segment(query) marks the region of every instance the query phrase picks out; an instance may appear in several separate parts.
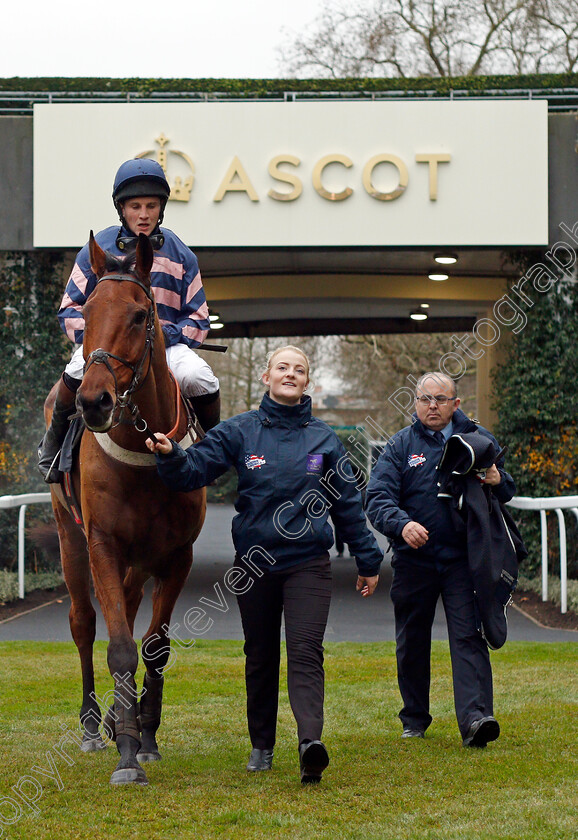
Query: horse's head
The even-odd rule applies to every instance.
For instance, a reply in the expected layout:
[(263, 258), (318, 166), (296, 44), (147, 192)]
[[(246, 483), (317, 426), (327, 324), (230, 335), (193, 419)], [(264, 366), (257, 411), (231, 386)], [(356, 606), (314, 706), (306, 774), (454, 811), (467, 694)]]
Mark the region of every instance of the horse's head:
[(139, 235), (135, 253), (126, 257), (118, 258), (99, 247), (91, 230), (89, 244), (91, 266), (98, 279), (97, 285), (83, 308), (85, 324), (83, 348), (86, 365), (84, 379), (77, 393), (77, 405), (88, 428), (96, 432), (108, 431), (112, 425), (115, 407), (129, 404), (131, 396), (150, 368), (153, 347), (155, 310), (150, 283), (150, 273), (154, 258), (152, 246), (144, 234)]

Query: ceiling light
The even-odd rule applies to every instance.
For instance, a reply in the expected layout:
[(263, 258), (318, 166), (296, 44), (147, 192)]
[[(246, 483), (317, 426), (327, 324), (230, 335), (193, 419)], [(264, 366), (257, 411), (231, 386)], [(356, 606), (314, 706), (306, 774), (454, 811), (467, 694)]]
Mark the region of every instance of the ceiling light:
[(220, 320), (220, 314), (212, 310), (209, 310), (209, 320), (212, 322)]
[(428, 274), (429, 279), (435, 281), (444, 281), (448, 279), (449, 275), (444, 273), (432, 273)]
[(428, 316), (426, 312), (422, 309), (417, 309), (419, 310), (414, 310), (410, 312), (410, 319), (417, 321), (421, 321), (426, 320)]
[(434, 255), (434, 259), (438, 264), (447, 265), (451, 265), (455, 264), (458, 260), (458, 256), (454, 254), (448, 253), (446, 254), (438, 254)]
[(420, 306), (420, 308), (425, 309), (429, 309), (430, 305), (429, 303), (421, 303)]
[(224, 328), (224, 324), (219, 321), (213, 321), (210, 326), (210, 330), (216, 330)]

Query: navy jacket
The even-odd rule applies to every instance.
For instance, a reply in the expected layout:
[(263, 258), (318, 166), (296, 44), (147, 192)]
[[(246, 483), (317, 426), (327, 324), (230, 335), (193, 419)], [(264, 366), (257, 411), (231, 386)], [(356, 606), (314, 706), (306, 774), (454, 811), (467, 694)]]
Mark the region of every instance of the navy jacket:
[[(416, 417), (413, 424), (396, 433), (389, 441), (372, 472), (366, 495), (367, 514), (375, 529), (389, 537), (395, 559), (426, 563), (452, 561), (465, 558), (467, 549), (465, 533), (456, 529), (448, 500), (438, 498), (438, 477), (437, 468), (444, 446), (435, 440)], [(410, 548), (400, 535), (406, 524), (412, 520), (421, 523), (430, 533), (425, 545), (418, 549)], [(491, 433), (468, 418), (460, 408), (453, 413), (453, 433), (475, 432), (490, 437), (499, 452), (500, 447)], [(515, 493), (515, 485), (511, 476), (503, 469), (504, 459), (500, 458), (496, 463), (502, 479), (500, 484), (492, 488), (495, 497), (501, 502), (507, 502)]]
[(260, 568), (280, 570), (318, 557), (327, 552), (333, 543), (333, 530), (328, 520), (329, 513), (355, 560), (360, 574), (370, 576), (378, 574), (383, 554), (367, 525), (351, 464), (343, 446), (331, 428), (311, 414), (311, 400), (306, 396), (297, 406), (285, 406), (272, 400), (265, 394), (259, 409), (247, 412), (222, 422), (208, 432), (205, 438), (185, 451), (173, 442), (173, 452), (166, 456), (157, 454), (157, 465), (161, 478), (171, 489), (186, 491), (207, 485), (232, 466), (238, 473), (238, 497), (234, 506), (238, 512), (233, 521), (232, 532), (235, 549), (240, 556), (247, 556)]

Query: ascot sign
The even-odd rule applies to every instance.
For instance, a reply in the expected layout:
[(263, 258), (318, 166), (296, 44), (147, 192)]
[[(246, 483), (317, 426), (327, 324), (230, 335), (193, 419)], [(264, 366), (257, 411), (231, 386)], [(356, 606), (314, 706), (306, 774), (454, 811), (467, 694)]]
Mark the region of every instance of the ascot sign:
[[(408, 184), (409, 176), (406, 164), (396, 155), (382, 154), (373, 156), (364, 167), (362, 177), (363, 187), (372, 198), (383, 201), (393, 200), (402, 195)], [(171, 186), (170, 200), (189, 202), (194, 180), (194, 165), (189, 156), (181, 151), (168, 149), (169, 139), (163, 133), (155, 140), (159, 147), (155, 157), (170, 182), (167, 152), (178, 156), (186, 162), (190, 173), (187, 177), (177, 176)], [(297, 174), (278, 168), (283, 164), (298, 167), (302, 161), (292, 154), (276, 155), (269, 163), (268, 171), (271, 178), (291, 186), (291, 191), (280, 192), (275, 189), (269, 189), (267, 196), (278, 201), (293, 201), (302, 194), (303, 185)], [(244, 192), (251, 201), (259, 202), (259, 197), (248, 174), (239, 157), (235, 155), (213, 198), (214, 202), (221, 202), (228, 192)], [(338, 192), (328, 191), (323, 185), (322, 177), (325, 169), (332, 164), (340, 164), (345, 167), (353, 167), (353, 162), (345, 154), (326, 155), (314, 165), (312, 177), (313, 187), (322, 198), (332, 201), (343, 201), (353, 194), (353, 188), (347, 187)], [(429, 200), (437, 200), (437, 164), (451, 162), (450, 154), (432, 154), (416, 154), (416, 162), (429, 164)], [(376, 167), (385, 163), (392, 164), (397, 171), (398, 184), (395, 188), (386, 192), (378, 190), (373, 184), (373, 174)], [(153, 149), (137, 154), (137, 158), (153, 158)]]
[[(407, 187), (409, 178), (407, 166), (398, 156), (391, 154), (381, 154), (373, 156), (364, 167), (362, 177), (363, 187), (372, 198), (383, 201), (389, 201), (400, 197)], [(277, 201), (291, 201), (299, 198), (303, 189), (302, 183), (296, 174), (279, 169), (280, 164), (287, 164), (297, 168), (301, 163), (300, 159), (292, 155), (278, 155), (269, 162), (268, 171), (273, 179), (291, 185), (292, 190), (284, 193), (270, 188), (266, 195)], [(342, 201), (353, 195), (353, 188), (346, 187), (337, 192), (327, 190), (323, 185), (322, 175), (325, 169), (332, 164), (339, 164), (348, 168), (353, 166), (353, 161), (344, 154), (330, 154), (323, 157), (313, 166), (312, 181), (314, 189), (322, 198), (332, 201)], [(232, 191), (246, 192), (252, 201), (260, 200), (239, 158), (235, 156), (213, 199), (216, 203), (222, 201), (225, 194)], [(437, 164), (452, 160), (449, 154), (432, 154), (415, 155), (416, 162), (429, 164), (430, 169), (429, 182), (429, 199), (437, 200)], [(397, 171), (398, 182), (394, 189), (385, 192), (377, 189), (373, 182), (373, 173), (377, 166), (385, 163), (392, 164)]]
[[(119, 163), (131, 157), (152, 157), (162, 165), (172, 188), (166, 223), (193, 247), (262, 246), (538, 245), (547, 242), (547, 102), (432, 102), (383, 102), (211, 103), (99, 105), (39, 105), (34, 110), (34, 242), (37, 247), (81, 246), (89, 231), (115, 223), (110, 201), (110, 186)], [(54, 167), (55, 149), (62, 164)]]

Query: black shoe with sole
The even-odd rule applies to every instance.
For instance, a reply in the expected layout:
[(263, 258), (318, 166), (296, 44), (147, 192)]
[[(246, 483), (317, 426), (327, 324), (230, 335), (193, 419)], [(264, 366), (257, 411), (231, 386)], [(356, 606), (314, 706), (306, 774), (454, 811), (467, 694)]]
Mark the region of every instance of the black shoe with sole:
[(273, 753), (273, 749), (263, 749), (253, 748), (250, 755), (246, 770), (252, 772), (266, 771), (272, 769)]
[[(38, 468), (46, 483), (59, 483), (62, 479), (62, 474), (58, 468), (60, 453), (70, 424), (70, 420), (75, 411), (75, 400), (76, 390), (72, 390), (61, 381), (58, 394), (54, 404), (50, 426), (47, 429), (38, 449)], [(73, 380), (69, 378), (69, 382), (76, 382), (76, 389), (81, 384), (80, 380)]]
[(47, 484), (58, 483), (62, 480), (63, 475), (58, 468), (63, 440), (59, 439), (50, 427), (41, 442), (38, 449), (38, 468), (44, 480)]
[(463, 741), (463, 746), (482, 748), (486, 747), (487, 743), (495, 740), (499, 737), (500, 731), (499, 724), (495, 718), (491, 716), (487, 716), (473, 722), (470, 726), (467, 734)]
[(401, 737), (404, 738), (424, 738), (426, 733), (422, 730), (409, 727), (404, 727)]
[(302, 742), (299, 747), (301, 779), (301, 784), (315, 784), (320, 782), (323, 772), (329, 763), (329, 758), (327, 750), (322, 742), (318, 740)]

